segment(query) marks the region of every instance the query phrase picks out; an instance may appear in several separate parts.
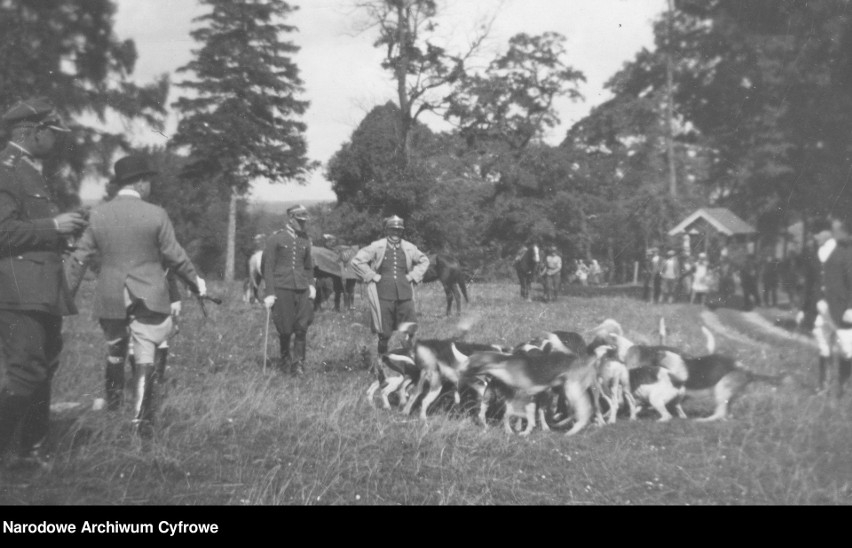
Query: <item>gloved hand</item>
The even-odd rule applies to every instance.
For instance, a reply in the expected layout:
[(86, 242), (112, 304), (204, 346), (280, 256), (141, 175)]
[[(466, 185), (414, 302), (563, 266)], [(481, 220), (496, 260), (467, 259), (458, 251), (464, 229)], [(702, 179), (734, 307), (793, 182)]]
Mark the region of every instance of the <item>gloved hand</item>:
[(842, 317), (842, 321), (846, 323), (852, 323), (852, 309), (847, 309), (844, 313)]
[(198, 295), (203, 297), (207, 295), (207, 288), (206, 283), (202, 278), (198, 277), (197, 276), (196, 283), (198, 290)]
[(804, 319), (804, 312), (800, 310), (796, 315), (795, 319), (796, 323), (797, 326), (801, 326), (802, 323)]
[(264, 298), (264, 305), (267, 309), (271, 309), (276, 301), (276, 296), (272, 295), (271, 295)]
[(817, 304), (817, 309), (819, 313), (823, 315), (827, 315), (829, 311), (828, 303), (824, 300), (820, 300)]
[(171, 315), (176, 318), (180, 315), (182, 309), (182, 305), (181, 301), (175, 301), (177, 302), (172, 302), (170, 306), (171, 311)]
[(309, 299), (311, 300), (315, 300), (316, 296), (316, 289), (314, 285), (310, 285), (309, 288)]
[(373, 279), (372, 281), (376, 283), (378, 283), (381, 279), (381, 275), (379, 275), (377, 274)]
[(88, 223), (84, 217), (79, 212), (69, 212), (60, 214), (53, 218), (54, 224), (58, 233), (64, 235), (72, 235), (80, 232), (87, 227)]

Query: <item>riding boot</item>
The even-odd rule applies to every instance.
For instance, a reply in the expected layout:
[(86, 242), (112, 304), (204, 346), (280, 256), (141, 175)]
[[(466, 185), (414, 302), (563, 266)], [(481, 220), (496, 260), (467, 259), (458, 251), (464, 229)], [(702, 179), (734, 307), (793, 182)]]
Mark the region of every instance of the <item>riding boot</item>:
[(288, 372), (291, 366), (290, 347), (291, 334), (279, 335), (280, 355), (280, 362), (278, 365), (280, 372)]
[(51, 387), (51, 380), (45, 380), (38, 387), (32, 396), (22, 419), (20, 446), (19, 454), (22, 461), (30, 465), (39, 466), (44, 466), (39, 454), (39, 449), (46, 438), (49, 430)]
[(0, 458), (12, 442), (13, 436), (18, 425), (24, 417), (31, 401), (31, 396), (26, 396), (16, 395), (4, 387), (0, 392)]
[(844, 392), (845, 385), (852, 374), (852, 360), (848, 359), (840, 359), (839, 362), (838, 391), (838, 397), (842, 397)]
[(294, 360), (292, 370), (292, 374), (296, 376), (304, 374), (304, 366), (306, 350), (306, 341), (303, 334), (301, 338), (298, 334), (293, 345)]
[(160, 347), (155, 350), (154, 362), (155, 370), (155, 382), (159, 385), (164, 385), (166, 378), (166, 372), (169, 349), (168, 347)]
[(153, 425), (156, 406), (156, 401), (155, 364), (137, 364), (137, 373), (134, 379), (134, 406), (135, 416), (133, 423), (136, 428), (136, 432), (143, 437), (150, 437), (151, 431)]
[(124, 389), (124, 363), (113, 363), (108, 361), (106, 367), (106, 389), (107, 409), (111, 411), (115, 411), (119, 409), (123, 403)]
[(391, 338), (379, 335), (378, 339), (377, 350), (379, 356), (387, 353), (388, 351), (389, 339)]
[(820, 392), (825, 388), (826, 375), (830, 359), (829, 357), (819, 356), (818, 373), (818, 380), (817, 391)]

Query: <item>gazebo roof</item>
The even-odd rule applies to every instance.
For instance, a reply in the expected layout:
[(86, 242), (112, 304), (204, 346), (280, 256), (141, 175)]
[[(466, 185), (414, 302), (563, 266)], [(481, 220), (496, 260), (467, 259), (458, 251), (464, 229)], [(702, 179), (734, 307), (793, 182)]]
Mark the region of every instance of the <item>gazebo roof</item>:
[(721, 233), (728, 236), (757, 233), (754, 228), (727, 208), (701, 208), (690, 215), (680, 223), (668, 232), (669, 236), (673, 236), (684, 233), (693, 223), (699, 219), (703, 219)]

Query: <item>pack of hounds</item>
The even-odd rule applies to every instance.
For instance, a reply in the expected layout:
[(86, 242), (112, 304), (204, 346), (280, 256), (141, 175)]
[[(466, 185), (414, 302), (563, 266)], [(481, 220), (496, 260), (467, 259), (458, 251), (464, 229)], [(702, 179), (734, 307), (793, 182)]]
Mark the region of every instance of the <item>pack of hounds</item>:
[(620, 408), (626, 404), (632, 421), (643, 407), (652, 407), (663, 422), (672, 420), (671, 408), (681, 418), (687, 418), (681, 404), (686, 396), (710, 396), (716, 404), (711, 416), (695, 419), (702, 422), (727, 419), (729, 404), (752, 382), (764, 382), (777, 386), (783, 382), (785, 375), (771, 376), (754, 373), (732, 358), (715, 352), (715, 338), (707, 328), (701, 327), (707, 339), (707, 355), (695, 357), (665, 344), (665, 323), (660, 319), (660, 345), (635, 344), (627, 338), (617, 320), (607, 319), (583, 335), (577, 332), (555, 331), (507, 349), (498, 345), (467, 342), (461, 340), (471, 327), (470, 322), (459, 324), (459, 336), (448, 339), (422, 339), (417, 336), (417, 323), (400, 324), (398, 331), (403, 335), (402, 346), (380, 356), (375, 368), (376, 379), (367, 391), (368, 402), (374, 404), (377, 391), (383, 408), (390, 409), (392, 400), (407, 416), (419, 404), (421, 419), (426, 419), (427, 411), (443, 392), (451, 392), (454, 405), (473, 410), (480, 425), (487, 426), (487, 419), (501, 417), (506, 432), (515, 433), (515, 422), (523, 418), (527, 424), (520, 434), (529, 436), (537, 422), (545, 432), (552, 427), (567, 427), (566, 435), (577, 434), (594, 420), (596, 424), (614, 423)]

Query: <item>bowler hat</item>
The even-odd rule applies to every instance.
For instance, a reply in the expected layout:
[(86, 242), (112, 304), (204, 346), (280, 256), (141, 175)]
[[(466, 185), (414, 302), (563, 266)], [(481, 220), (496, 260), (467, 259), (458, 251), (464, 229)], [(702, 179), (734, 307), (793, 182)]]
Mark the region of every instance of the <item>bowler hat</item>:
[(45, 99), (40, 97), (18, 102), (2, 115), (2, 121), (12, 127), (47, 127), (56, 131), (65, 132), (70, 132), (69, 128), (65, 126), (61, 118), (52, 104)]
[(132, 183), (142, 177), (159, 174), (156, 170), (152, 169), (147, 160), (144, 156), (136, 155), (132, 155), (123, 158), (117, 161), (114, 166), (115, 174), (114, 183), (120, 185), (124, 185)]

